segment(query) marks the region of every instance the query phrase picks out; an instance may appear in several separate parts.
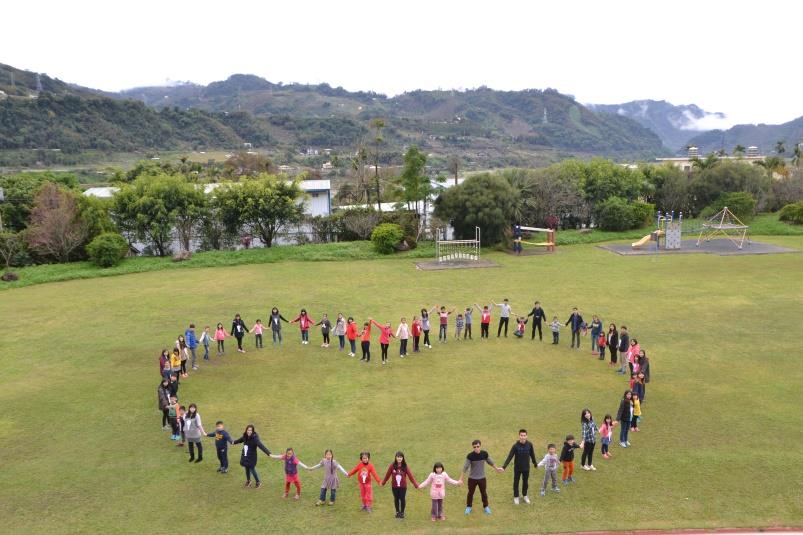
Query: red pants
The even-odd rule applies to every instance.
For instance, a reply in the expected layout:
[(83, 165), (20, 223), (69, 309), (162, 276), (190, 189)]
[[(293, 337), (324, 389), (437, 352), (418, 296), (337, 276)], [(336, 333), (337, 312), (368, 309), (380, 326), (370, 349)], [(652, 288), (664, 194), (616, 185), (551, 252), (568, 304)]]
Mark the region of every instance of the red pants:
[[(299, 496), (301, 493), (301, 489), (300, 480), (296, 479), (292, 481), (296, 488), (296, 492)], [(290, 487), (291, 485), (291, 481), (286, 481), (285, 484), (285, 494), (289, 493)]]
[(369, 479), (369, 482), (365, 484), (359, 482), (360, 493), (362, 504), (367, 507), (372, 507), (373, 497), (372, 486)]
[(563, 461), (562, 464), (563, 467), (562, 478), (564, 481), (573, 476), (574, 469), (574, 465), (573, 461)]

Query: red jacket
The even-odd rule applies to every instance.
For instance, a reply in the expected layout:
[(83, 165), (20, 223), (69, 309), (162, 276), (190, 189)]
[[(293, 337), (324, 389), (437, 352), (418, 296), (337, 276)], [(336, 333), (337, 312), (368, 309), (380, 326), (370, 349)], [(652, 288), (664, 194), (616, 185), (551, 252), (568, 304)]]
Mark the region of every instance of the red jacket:
[(371, 336), (371, 325), (370, 323), (366, 326), (365, 326), (360, 336), (362, 342), (370, 342)]
[(382, 344), (389, 344), (389, 339), (394, 336), (392, 332), (391, 328), (379, 323), (372, 319), (371, 322), (375, 325), (380, 329), (380, 335), (379, 342)]
[(358, 483), (362, 485), (370, 486), (372, 476), (381, 485), (381, 481), (374, 467), (371, 463), (363, 463), (361, 460), (348, 474), (349, 477), (359, 472)]
[(298, 317), (291, 321), (291, 323), (299, 322), (301, 331), (308, 330), (314, 322), (308, 314), (304, 315), (299, 315)]
[(408, 478), (415, 488), (419, 486), (412, 473), (409, 469), (409, 467), (401, 468), (396, 468), (395, 461), (389, 465), (386, 475), (382, 482), (383, 486), (390, 478), (392, 483), (392, 488), (407, 488), (407, 480)]
[(489, 324), (491, 321), (491, 315), (490, 310), (483, 310), (481, 314), (481, 323), (485, 324)]
[(412, 330), (411, 332), (413, 337), (420, 336), (422, 332), (422, 327), (420, 321), (417, 320), (413, 322), (412, 326)]
[(356, 339), (358, 335), (357, 324), (354, 322), (347, 324), (346, 329), (346, 335), (349, 340), (356, 340)]

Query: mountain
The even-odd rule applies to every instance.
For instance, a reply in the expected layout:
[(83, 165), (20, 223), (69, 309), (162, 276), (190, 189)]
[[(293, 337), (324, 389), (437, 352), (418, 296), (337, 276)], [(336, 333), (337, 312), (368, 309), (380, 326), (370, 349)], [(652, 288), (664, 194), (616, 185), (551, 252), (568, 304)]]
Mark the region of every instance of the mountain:
[(749, 124), (737, 125), (727, 130), (714, 130), (700, 134), (690, 139), (687, 143), (698, 147), (701, 155), (723, 149), (730, 153), (736, 145), (749, 146), (758, 146), (760, 154), (770, 154), (774, 152), (776, 143), (780, 140), (784, 142), (789, 153), (795, 144), (803, 142), (803, 116), (791, 121), (777, 125), (757, 124), (759, 125)]
[(726, 119), (725, 115), (719, 112), (708, 112), (693, 104), (685, 105), (674, 105), (665, 101), (647, 100), (639, 100), (620, 104), (590, 104), (589, 108), (595, 111), (615, 114), (633, 119), (640, 124), (656, 133), (665, 145), (674, 151), (682, 149), (690, 138), (700, 132), (709, 130), (718, 123)]
[(518, 165), (542, 165), (560, 157), (601, 155), (618, 158), (650, 158), (668, 152), (656, 134), (625, 116), (593, 111), (555, 90), (496, 91), (485, 87), (466, 91), (413, 91), (390, 98), (380, 94), (333, 88), (329, 85), (275, 84), (254, 75), (238, 75), (204, 86), (187, 82), (167, 87), (142, 87), (118, 93), (106, 93), (73, 85), (49, 77), (0, 65), (0, 86), (7, 96), (0, 95), (0, 149), (56, 148), (66, 151), (97, 149), (122, 151), (225, 148), (234, 149), (248, 143), (286, 160), (305, 147), (353, 151), (357, 145), (374, 139), (369, 125), (372, 118), (383, 117), (386, 127), (381, 134), (386, 142), (383, 160), (398, 160), (405, 147), (415, 143), (434, 156), (460, 155), (470, 166), (491, 167)]

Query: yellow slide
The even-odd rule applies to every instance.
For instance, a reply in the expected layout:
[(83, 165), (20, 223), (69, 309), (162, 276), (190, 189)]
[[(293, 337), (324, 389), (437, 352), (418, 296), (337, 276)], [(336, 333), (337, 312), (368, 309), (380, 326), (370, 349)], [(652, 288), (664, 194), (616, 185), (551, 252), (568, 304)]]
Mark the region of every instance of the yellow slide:
[(658, 230), (653, 233), (647, 235), (642, 238), (636, 242), (633, 242), (631, 245), (632, 248), (639, 248), (643, 246), (650, 241), (653, 234), (657, 236), (661, 236), (664, 232), (662, 230)]

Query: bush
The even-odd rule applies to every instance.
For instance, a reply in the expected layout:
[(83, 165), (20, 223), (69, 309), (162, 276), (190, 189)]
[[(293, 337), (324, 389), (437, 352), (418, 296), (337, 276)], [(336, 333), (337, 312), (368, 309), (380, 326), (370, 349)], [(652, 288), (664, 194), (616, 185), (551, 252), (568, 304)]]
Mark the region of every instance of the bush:
[(641, 202), (636, 202), (630, 203), (619, 197), (611, 197), (598, 204), (597, 211), (597, 222), (600, 229), (605, 230), (616, 231), (627, 230), (640, 227), (650, 222), (653, 216), (654, 210), (654, 205)]
[(112, 267), (118, 265), (128, 251), (129, 247), (127, 242), (123, 236), (114, 232), (106, 232), (100, 234), (91, 241), (86, 247), (87, 254), (92, 262), (98, 266), (104, 268)]
[(803, 201), (798, 201), (798, 202), (784, 206), (780, 211), (779, 216), (779, 220), (792, 224), (799, 225), (803, 225)]
[(634, 201), (631, 205), (633, 212), (632, 226), (629, 228), (639, 228), (652, 222), (655, 212), (655, 205), (638, 201)]
[(182, 250), (174, 254), (171, 259), (174, 262), (182, 262), (191, 259), (192, 255), (191, 251), (186, 251)]
[(2, 274), (2, 276), (0, 276), (0, 280), (7, 282), (10, 282), (19, 280), (19, 276), (16, 272), (7, 271)]
[(376, 251), (382, 254), (389, 254), (393, 252), (396, 245), (402, 240), (404, 233), (402, 229), (399, 225), (391, 223), (383, 223), (374, 228), (371, 234), (371, 240)]
[(700, 216), (703, 218), (708, 218), (714, 215), (726, 207), (737, 217), (742, 220), (750, 220), (755, 214), (756, 204), (756, 200), (750, 193), (744, 192), (733, 192), (722, 194), (712, 203), (702, 210)]

